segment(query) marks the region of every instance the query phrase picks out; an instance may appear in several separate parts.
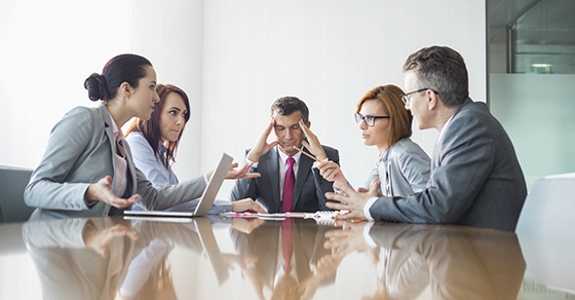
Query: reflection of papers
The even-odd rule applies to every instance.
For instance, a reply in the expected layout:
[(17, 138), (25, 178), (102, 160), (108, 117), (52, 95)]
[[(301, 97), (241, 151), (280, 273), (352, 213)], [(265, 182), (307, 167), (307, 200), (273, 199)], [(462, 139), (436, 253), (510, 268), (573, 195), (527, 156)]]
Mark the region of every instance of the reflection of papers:
[(132, 220), (137, 221), (141, 220), (146, 221), (152, 221), (178, 223), (188, 223), (192, 222), (193, 218), (175, 217), (154, 217), (134, 216), (124, 216), (124, 220)]
[(219, 248), (213, 232), (211, 224), (209, 218), (197, 218), (193, 220), (201, 242), (203, 248), (208, 257), (213, 268), (217, 278), (220, 285), (226, 281), (229, 277), (228, 266), (227, 268), (226, 262)]
[(335, 217), (340, 211), (318, 211), (314, 213), (291, 212), (281, 213), (252, 213), (246, 212), (242, 213), (230, 212), (221, 213), (220, 216), (224, 217), (235, 218), (258, 218), (268, 220), (273, 220), (282, 221), (288, 218), (294, 218), (313, 219), (319, 224), (333, 225)]

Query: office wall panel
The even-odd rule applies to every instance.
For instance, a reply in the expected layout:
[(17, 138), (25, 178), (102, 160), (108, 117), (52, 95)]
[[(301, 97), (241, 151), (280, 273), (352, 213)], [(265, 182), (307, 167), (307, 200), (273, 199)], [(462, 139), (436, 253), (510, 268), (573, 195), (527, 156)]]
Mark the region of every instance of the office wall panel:
[[(204, 8), (202, 115), (201, 152), (205, 162), (204, 169), (210, 167), (220, 151), (227, 151), (241, 161), (245, 149), (251, 147), (270, 119), (269, 107), (275, 99), (287, 95), (298, 96), (309, 105), (312, 129), (324, 144), (340, 149), (342, 168), (354, 186), (361, 185), (374, 164), (377, 154), (376, 150), (363, 145), (352, 115), (358, 100), (367, 91), (377, 85), (391, 83), (403, 86), (402, 65), (409, 54), (423, 47), (436, 44), (451, 46), (462, 53), (469, 67), (471, 96), (476, 100), (485, 101), (486, 96), (485, 64), (485, 1), (261, 1), (205, 1)], [(437, 135), (433, 130), (420, 131), (416, 129), (413, 137), (430, 155)]]
[[(480, 0), (468, 1), (447, 0), (437, 1), (274, 1), (188, 1), (170, 0), (159, 5), (151, 1), (100, 1), (97, 5), (64, 0), (53, 1), (48, 4), (38, 0), (7, 1), (0, 13), (0, 61), (3, 66), (0, 70), (0, 138), (3, 146), (0, 155), (0, 164), (35, 167), (40, 160), (51, 128), (65, 112), (77, 105), (92, 106), (81, 83), (89, 73), (100, 70), (107, 59), (119, 53), (134, 52), (149, 57), (157, 70), (158, 81), (179, 84), (189, 93), (192, 107), (192, 118), (185, 132), (174, 168), (181, 178), (190, 178), (212, 168), (220, 152), (226, 151), (241, 161), (244, 149), (251, 147), (269, 120), (269, 106), (277, 97), (294, 94), (307, 102), (311, 111), (312, 129), (323, 143), (340, 149), (342, 166), (353, 185), (361, 184), (374, 163), (377, 154), (375, 149), (363, 146), (352, 116), (357, 100), (369, 89), (380, 84), (394, 83), (403, 86), (402, 64), (409, 54), (422, 47), (435, 44), (451, 46), (461, 52), (468, 64), (471, 96), (476, 100), (485, 100), (485, 2)], [(437, 133), (415, 129), (413, 139), (431, 154)], [(221, 194), (226, 196), (232, 182), (227, 182)]]

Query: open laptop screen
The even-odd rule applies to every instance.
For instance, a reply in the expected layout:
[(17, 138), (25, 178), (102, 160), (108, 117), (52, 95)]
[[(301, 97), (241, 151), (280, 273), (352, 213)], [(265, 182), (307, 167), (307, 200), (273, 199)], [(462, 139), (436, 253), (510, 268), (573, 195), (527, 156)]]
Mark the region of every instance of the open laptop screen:
[(168, 211), (150, 211), (124, 210), (124, 216), (145, 217), (165, 217), (188, 218), (198, 216), (204, 216), (208, 214), (211, 208), (228, 171), (232, 163), (233, 158), (227, 154), (223, 153), (202, 195), (194, 212)]

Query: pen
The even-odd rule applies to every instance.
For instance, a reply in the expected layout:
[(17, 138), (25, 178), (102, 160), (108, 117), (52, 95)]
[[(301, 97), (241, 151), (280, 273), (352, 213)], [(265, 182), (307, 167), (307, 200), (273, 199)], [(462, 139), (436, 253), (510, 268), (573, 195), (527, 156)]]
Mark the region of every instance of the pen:
[(229, 217), (255, 217), (255, 215), (251, 213), (242, 213), (230, 212), (226, 212), (222, 214), (224, 215), (222, 216)]
[(306, 152), (305, 152), (301, 149), (295, 146), (293, 146), (294, 148), (295, 149), (305, 155), (318, 162), (323, 162), (314, 156)]

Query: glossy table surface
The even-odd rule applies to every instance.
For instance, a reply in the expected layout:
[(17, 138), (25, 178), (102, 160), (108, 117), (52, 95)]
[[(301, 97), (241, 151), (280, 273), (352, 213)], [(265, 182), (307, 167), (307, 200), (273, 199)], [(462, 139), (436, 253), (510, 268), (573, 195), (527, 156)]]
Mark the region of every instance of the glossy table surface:
[(212, 217), (192, 219), (186, 222), (164, 222), (115, 218), (78, 219), (8, 224), (0, 225), (0, 299), (338, 299), (575, 299), (575, 261), (570, 254), (575, 254), (575, 241), (570, 239), (545, 239), (499, 231), (456, 226), (379, 223), (316, 224), (312, 219), (268, 220)]

